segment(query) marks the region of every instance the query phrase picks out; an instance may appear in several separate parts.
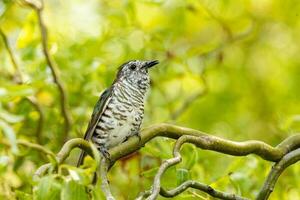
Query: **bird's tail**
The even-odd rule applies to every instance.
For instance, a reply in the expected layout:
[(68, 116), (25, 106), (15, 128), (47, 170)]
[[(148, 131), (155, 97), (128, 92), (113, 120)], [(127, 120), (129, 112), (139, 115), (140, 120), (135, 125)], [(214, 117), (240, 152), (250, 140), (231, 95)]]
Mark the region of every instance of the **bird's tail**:
[(84, 159), (86, 155), (87, 154), (83, 151), (82, 150), (77, 163), (77, 167), (78, 167), (83, 164)]

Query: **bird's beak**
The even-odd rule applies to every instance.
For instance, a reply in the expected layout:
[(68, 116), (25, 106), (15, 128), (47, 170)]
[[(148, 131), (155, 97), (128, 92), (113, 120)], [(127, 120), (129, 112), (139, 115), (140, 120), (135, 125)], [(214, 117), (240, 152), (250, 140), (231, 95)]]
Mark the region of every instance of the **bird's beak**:
[(154, 66), (155, 65), (156, 65), (160, 62), (158, 60), (155, 60), (151, 61), (146, 61), (145, 65), (143, 66), (148, 69)]

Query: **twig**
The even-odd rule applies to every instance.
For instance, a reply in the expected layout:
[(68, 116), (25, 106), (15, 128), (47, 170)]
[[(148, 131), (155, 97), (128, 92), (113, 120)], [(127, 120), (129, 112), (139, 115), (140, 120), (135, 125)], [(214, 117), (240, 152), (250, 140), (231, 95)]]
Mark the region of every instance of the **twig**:
[(192, 188), (198, 189), (204, 192), (205, 192), (213, 197), (229, 200), (245, 200), (247, 199), (236, 195), (218, 191), (207, 185), (203, 184), (193, 181), (189, 181), (185, 182), (176, 188), (170, 191), (166, 191), (161, 189), (161, 178), (168, 168), (179, 163), (179, 161), (180, 163), (182, 158), (180, 154), (180, 150), (181, 146), (185, 143), (191, 143), (195, 144), (195, 141), (198, 141), (199, 137), (195, 136), (194, 136), (184, 135), (186, 136), (181, 136), (176, 142), (173, 151), (173, 155), (174, 157), (164, 161), (161, 165), (158, 171), (155, 176), (151, 192), (151, 195), (146, 199), (149, 200), (155, 200), (160, 193), (167, 197), (171, 197), (175, 196), (184, 191), (189, 187), (194, 187)]
[(18, 139), (17, 144), (25, 146), (36, 150), (44, 153), (50, 156), (51, 157), (55, 160), (56, 156), (53, 152), (38, 144), (28, 142), (28, 141), (23, 140), (19, 140)]
[(171, 190), (168, 190), (168, 191), (162, 188), (160, 188), (160, 192), (159, 193), (161, 196), (171, 198), (169, 197), (174, 197), (183, 192), (187, 189), (189, 188), (193, 188), (204, 192), (214, 197), (222, 199), (227, 199), (229, 200), (234, 199), (247, 200), (247, 198), (237, 196), (237, 195), (219, 191), (214, 189), (210, 186), (196, 181), (188, 180), (190, 181), (186, 181), (177, 187)]
[(257, 197), (257, 200), (267, 200), (270, 195), (273, 191), (275, 187), (275, 185), (279, 177), (284, 170), (291, 165), (299, 161), (300, 159), (300, 149), (299, 149), (292, 151), (284, 156), (281, 160), (272, 166), (272, 168), (260, 192)]
[(151, 190), (147, 190), (142, 192), (137, 196), (138, 197), (134, 199), (136, 200), (142, 200), (147, 197), (151, 195)]
[(158, 171), (155, 176), (154, 181), (151, 192), (151, 195), (146, 199), (149, 200), (155, 200), (157, 197), (160, 191), (161, 184), (160, 183), (161, 177), (164, 173), (169, 167), (174, 165), (180, 162), (181, 162), (181, 158), (180, 154), (178, 154), (173, 156), (175, 157), (164, 161), (163, 162), (160, 167)]
[[(10, 46), (7, 38), (3, 31), (0, 28), (0, 35), (1, 35), (4, 42), (5, 46), (15, 70), (14, 79), (14, 81), (18, 84), (23, 84), (24, 82), (22, 74), (19, 66), (16, 59)], [(37, 125), (36, 134), (37, 142), (40, 144), (42, 144), (42, 133), (44, 122), (44, 113), (41, 106), (37, 100), (35, 96), (29, 96), (25, 98), (31, 103), (38, 113), (39, 115), (39, 120)]]
[[(79, 148), (83, 150), (91, 156), (94, 157), (93, 152), (89, 142), (83, 139), (79, 138), (75, 138), (68, 141), (64, 144), (62, 148), (56, 156), (57, 163), (59, 164), (63, 163), (70, 153), (74, 148)], [(49, 163), (41, 166), (37, 169), (34, 175), (37, 177), (40, 177), (45, 174), (47, 170), (51, 167), (51, 163)]]
[[(48, 155), (53, 159), (55, 160), (56, 159), (56, 155), (53, 152), (38, 144), (33, 143), (23, 140), (17, 140), (17, 144), (20, 145), (33, 149), (41, 153)], [(11, 144), (8, 142), (4, 140), (1, 140), (1, 144), (2, 144), (6, 146), (10, 146)]]
[(70, 115), (68, 111), (67, 100), (67, 95), (63, 84), (61, 80), (58, 72), (58, 68), (56, 64), (52, 59), (49, 52), (47, 44), (48, 40), (47, 29), (42, 17), (43, 6), (43, 2), (42, 0), (40, 1), (24, 0), (25, 3), (33, 9), (35, 10), (38, 18), (38, 21), (41, 34), (41, 39), (43, 51), (47, 64), (51, 71), (54, 83), (57, 85), (60, 95), (60, 104), (61, 112), (65, 122), (64, 133), (63, 137), (62, 138), (63, 142), (67, 140), (69, 133), (71, 125), (71, 119)]
[(42, 176), (40, 175), (44, 175), (46, 172), (52, 165), (51, 163), (46, 163), (48, 164), (45, 164), (41, 166), (37, 169), (33, 175), (33, 179), (36, 180), (37, 180)]
[(109, 161), (108, 163), (107, 161), (103, 156), (101, 159), (100, 171), (101, 181), (101, 188), (107, 200), (115, 200), (115, 199), (112, 194), (110, 190), (109, 183), (107, 178), (107, 174), (109, 165)]
[(14, 68), (15, 69), (14, 80), (15, 81), (18, 83), (23, 83), (23, 79), (22, 75), (20, 71), (20, 69), (15, 58), (11, 48), (9, 44), (8, 40), (4, 32), (0, 29), (0, 34), (3, 40), (5, 48), (9, 55), (9, 57)]
[(197, 189), (206, 193), (214, 197), (222, 199), (230, 200), (235, 199), (244, 200), (248, 200), (247, 198), (236, 196), (238, 195), (223, 192), (213, 189), (211, 186), (191, 180), (188, 180), (177, 187), (173, 189), (168, 191), (162, 188), (160, 188), (160, 195), (164, 197), (168, 197), (168, 198), (176, 196), (181, 193), (185, 191), (186, 189), (191, 188)]

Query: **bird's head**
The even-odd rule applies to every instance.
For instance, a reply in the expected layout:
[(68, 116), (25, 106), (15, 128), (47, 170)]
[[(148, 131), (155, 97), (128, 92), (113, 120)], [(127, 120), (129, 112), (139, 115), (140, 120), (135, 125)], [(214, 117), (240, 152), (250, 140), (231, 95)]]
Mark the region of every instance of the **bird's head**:
[(145, 88), (149, 86), (150, 80), (148, 72), (148, 69), (159, 63), (157, 60), (149, 61), (132, 60), (121, 65), (118, 72), (116, 81), (121, 81), (125, 80), (127, 81), (134, 86), (140, 87), (141, 88)]

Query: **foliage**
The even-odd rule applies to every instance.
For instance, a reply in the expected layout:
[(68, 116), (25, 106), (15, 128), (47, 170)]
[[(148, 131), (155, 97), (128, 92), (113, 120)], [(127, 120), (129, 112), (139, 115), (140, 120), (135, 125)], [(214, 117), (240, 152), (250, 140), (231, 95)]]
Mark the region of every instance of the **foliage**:
[[(82, 137), (90, 117), (94, 105), (101, 91), (112, 83), (118, 66), (129, 59), (158, 59), (162, 63), (151, 71), (152, 88), (147, 101), (143, 127), (160, 122), (170, 122), (204, 131), (218, 136), (238, 141), (257, 139), (275, 145), (291, 134), (299, 130), (300, 96), (299, 38), (300, 30), (299, 16), (300, 7), (296, 0), (285, 1), (275, 0), (248, 0), (244, 1), (222, 0), (179, 0), (169, 1), (155, 0), (127, 1), (109, 0), (71, 1), (49, 0), (44, 2), (43, 18), (48, 31), (48, 47), (51, 58), (57, 64), (60, 78), (66, 90), (68, 111), (71, 116), (72, 122), (69, 138)], [(11, 59), (4, 37), (0, 37), (0, 134), (0, 199), (32, 199), (34, 194), (36, 199), (74, 199), (103, 198), (99, 185), (92, 186), (93, 173), (98, 162), (88, 158), (82, 168), (74, 167), (79, 151), (74, 151), (66, 164), (59, 165), (57, 173), (50, 174), (38, 180), (32, 179), (35, 169), (49, 160), (55, 164), (54, 160), (43, 152), (21, 145), (17, 145), (18, 139), (38, 143), (56, 153), (61, 148), (65, 133), (64, 125), (65, 121), (61, 113), (60, 104), (60, 95), (42, 50), (42, 39), (36, 11), (22, 1), (1, 0), (0, 5), (0, 25), (15, 60)], [(182, 150), (183, 162), (175, 167), (170, 168), (164, 176), (162, 185), (167, 188), (174, 188), (188, 178), (207, 183), (220, 190), (254, 198), (262, 184), (271, 165), (254, 156), (235, 158), (197, 149), (191, 145), (186, 145)], [(113, 194), (119, 199), (133, 199), (139, 192), (149, 188), (160, 163), (166, 159), (172, 157), (173, 140), (157, 138), (149, 143), (140, 151), (116, 163), (110, 171), (109, 176)], [(282, 175), (271, 197), (273, 199), (300, 199), (299, 165), (294, 165)], [(190, 189), (174, 199), (192, 199), (196, 198), (209, 199), (207, 195), (196, 190)], [(18, 69), (22, 77), (22, 85), (17, 79)], [(42, 122), (42, 130), (39, 134), (38, 129)]]

